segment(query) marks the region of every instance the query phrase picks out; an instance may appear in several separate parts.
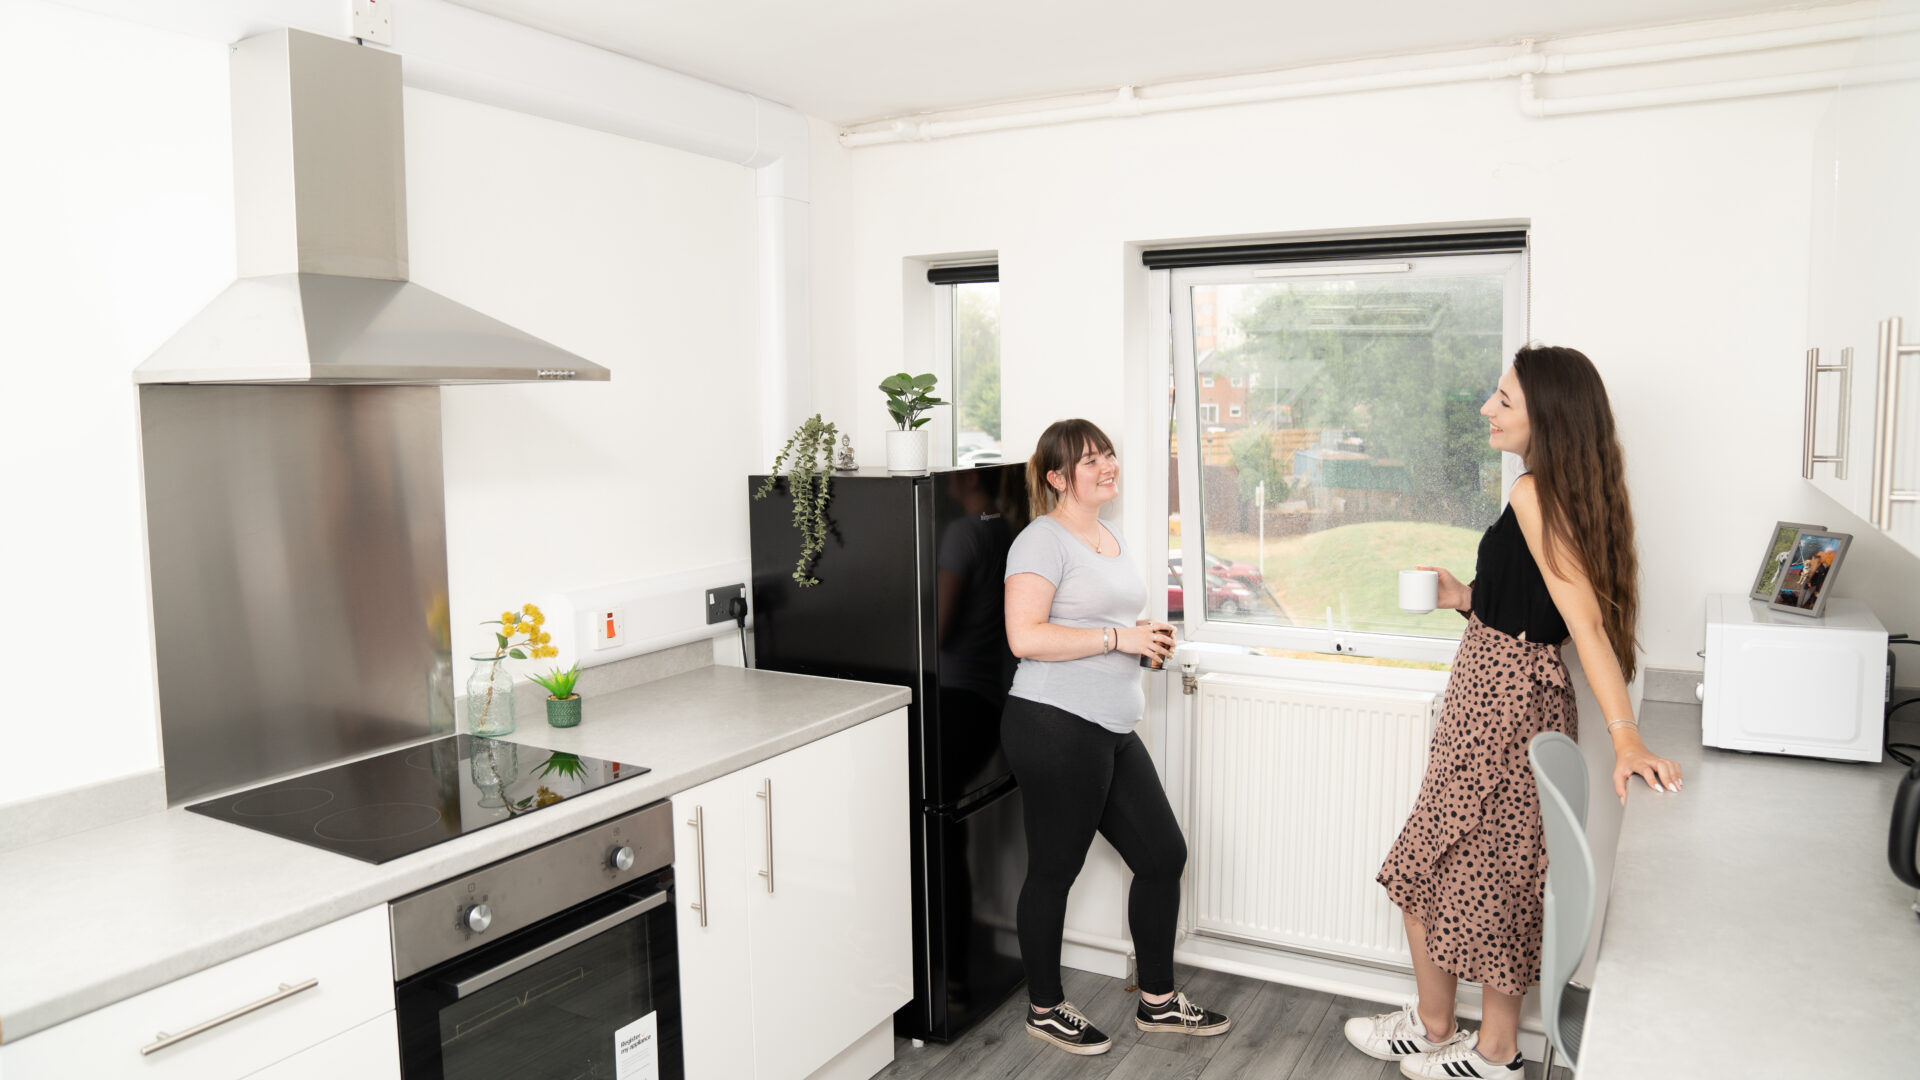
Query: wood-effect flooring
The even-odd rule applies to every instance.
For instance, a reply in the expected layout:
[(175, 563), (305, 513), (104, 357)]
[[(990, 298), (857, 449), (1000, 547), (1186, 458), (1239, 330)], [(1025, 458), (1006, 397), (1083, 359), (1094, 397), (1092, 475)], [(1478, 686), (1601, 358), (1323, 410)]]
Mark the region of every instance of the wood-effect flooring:
[[(955, 1042), (914, 1047), (908, 1039), (896, 1039), (894, 1063), (875, 1080), (1251, 1080), (1389, 1080), (1400, 1077), (1397, 1064), (1368, 1058), (1348, 1045), (1341, 1028), (1348, 1017), (1385, 1011), (1385, 1005), (1216, 972), (1180, 968), (1181, 988), (1193, 1001), (1231, 1016), (1234, 1027), (1222, 1036), (1202, 1038), (1166, 1033), (1141, 1033), (1132, 1023), (1136, 1000), (1121, 980), (1070, 969), (1063, 972), (1065, 994), (1114, 1044), (1107, 1054), (1091, 1057), (1074, 1056), (1025, 1034), (1020, 1012), (1027, 1007), (1024, 989)], [(1540, 1080), (1540, 1063), (1528, 1062), (1526, 1080)], [(1571, 1080), (1571, 1072), (1556, 1066), (1551, 1080)]]

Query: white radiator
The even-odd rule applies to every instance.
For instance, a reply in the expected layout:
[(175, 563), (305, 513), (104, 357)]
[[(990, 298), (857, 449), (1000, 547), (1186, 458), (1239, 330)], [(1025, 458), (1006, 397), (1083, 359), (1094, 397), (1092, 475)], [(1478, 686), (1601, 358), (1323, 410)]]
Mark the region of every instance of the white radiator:
[(1200, 679), (1193, 728), (1188, 822), (1191, 930), (1234, 940), (1404, 966), (1410, 961), (1398, 912), (1373, 878), (1416, 798), (1438, 709), (1437, 694), (1212, 673)]

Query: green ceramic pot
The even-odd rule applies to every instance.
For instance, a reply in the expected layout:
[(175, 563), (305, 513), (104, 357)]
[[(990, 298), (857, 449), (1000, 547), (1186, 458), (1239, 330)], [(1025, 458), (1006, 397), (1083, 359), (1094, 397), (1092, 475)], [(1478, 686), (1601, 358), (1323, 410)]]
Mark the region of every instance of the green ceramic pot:
[(550, 725), (554, 727), (575, 727), (581, 722), (582, 714), (581, 709), (582, 699), (576, 694), (565, 699), (558, 699), (550, 697), (546, 700), (547, 717)]

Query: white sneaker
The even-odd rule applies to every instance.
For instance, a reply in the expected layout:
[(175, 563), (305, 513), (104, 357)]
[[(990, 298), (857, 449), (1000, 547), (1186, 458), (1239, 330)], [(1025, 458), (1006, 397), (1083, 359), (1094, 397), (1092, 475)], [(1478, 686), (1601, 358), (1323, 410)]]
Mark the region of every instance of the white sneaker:
[(1380, 1060), (1399, 1061), (1417, 1054), (1430, 1053), (1454, 1045), (1469, 1036), (1458, 1027), (1444, 1040), (1437, 1042), (1427, 1039), (1423, 1021), (1418, 1016), (1415, 1005), (1411, 1002), (1401, 1010), (1369, 1017), (1348, 1018), (1344, 1026), (1344, 1033), (1352, 1045), (1369, 1056)]
[(1400, 1074), (1412, 1080), (1455, 1080), (1459, 1078), (1481, 1078), (1487, 1080), (1498, 1078), (1518, 1078), (1523, 1076), (1524, 1057), (1517, 1053), (1511, 1062), (1498, 1064), (1489, 1061), (1477, 1052), (1477, 1039), (1462, 1038), (1434, 1052), (1418, 1054), (1400, 1061)]

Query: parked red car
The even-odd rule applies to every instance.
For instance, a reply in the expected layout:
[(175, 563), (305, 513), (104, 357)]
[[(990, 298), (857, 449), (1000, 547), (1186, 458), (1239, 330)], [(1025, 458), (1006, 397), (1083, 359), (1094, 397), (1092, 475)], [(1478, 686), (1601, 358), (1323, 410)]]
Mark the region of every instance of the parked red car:
[[(1206, 557), (1207, 573), (1241, 582), (1249, 591), (1257, 594), (1264, 586), (1263, 575), (1255, 565), (1238, 561), (1230, 561), (1208, 553)], [(1177, 572), (1183, 567), (1182, 552), (1179, 548), (1169, 551), (1169, 562), (1172, 569)]]
[[(1206, 611), (1210, 614), (1233, 615), (1254, 609), (1254, 594), (1240, 581), (1209, 573), (1207, 578)], [(1170, 620), (1184, 617), (1184, 590), (1178, 570), (1170, 565), (1168, 577), (1168, 610)]]

